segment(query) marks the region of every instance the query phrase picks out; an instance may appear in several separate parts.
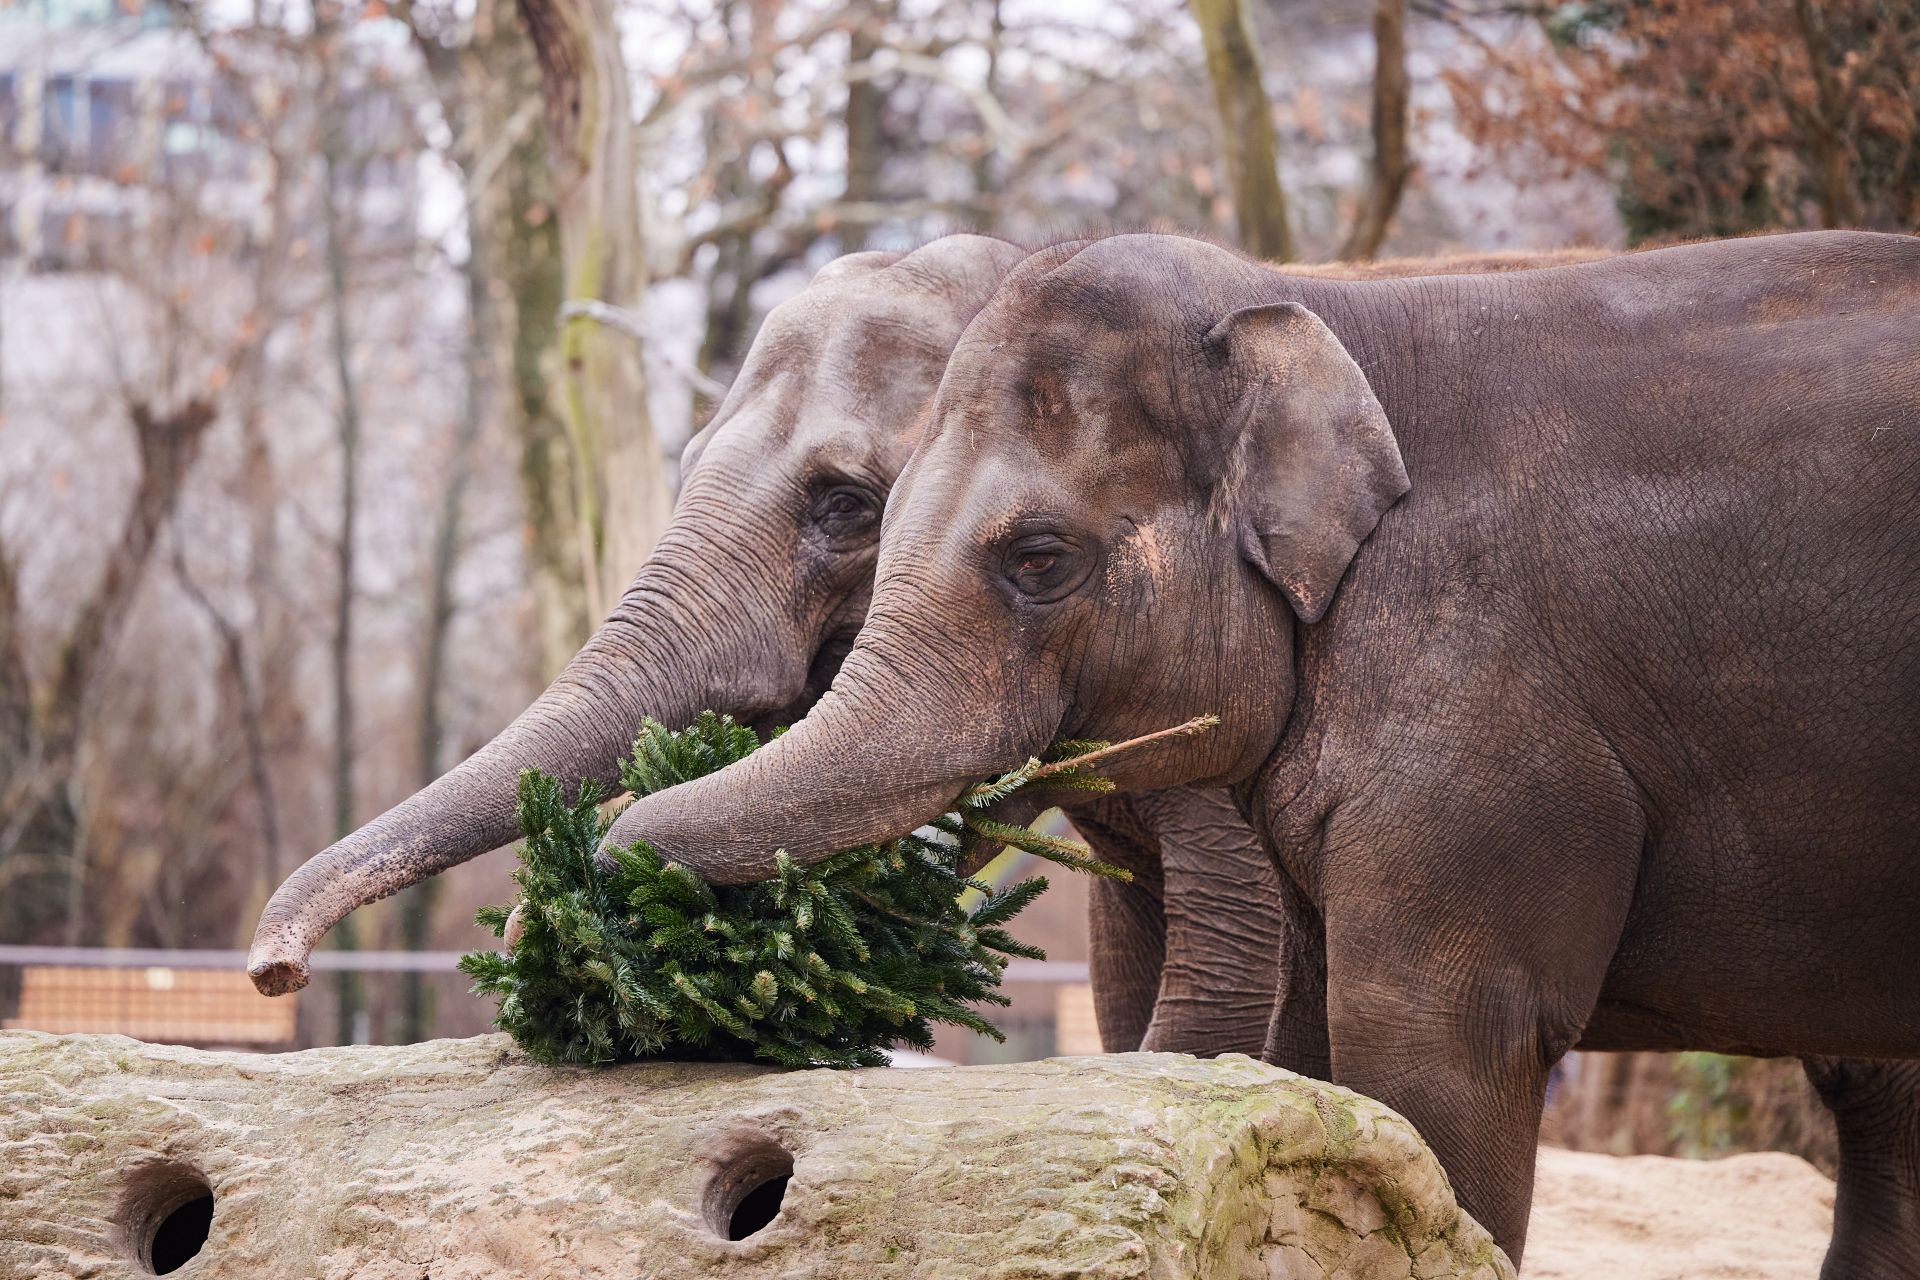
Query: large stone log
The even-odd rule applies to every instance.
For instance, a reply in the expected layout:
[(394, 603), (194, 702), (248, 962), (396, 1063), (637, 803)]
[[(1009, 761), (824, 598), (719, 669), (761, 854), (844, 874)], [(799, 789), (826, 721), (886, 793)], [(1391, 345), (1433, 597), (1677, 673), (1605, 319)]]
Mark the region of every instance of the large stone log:
[(659, 1063), (592, 1070), (539, 1068), (498, 1037), (260, 1056), (155, 1046), (123, 1038), (0, 1034), (0, 1277), (117, 1276), (164, 1269), (205, 1237), (181, 1277), (425, 1280), (501, 1277), (1041, 1278), (1510, 1277), (1513, 1270), (1483, 1230), (1459, 1210), (1441, 1170), (1407, 1121), (1368, 1099), (1246, 1059), (1137, 1054), (955, 1069), (783, 1072), (753, 1067)]

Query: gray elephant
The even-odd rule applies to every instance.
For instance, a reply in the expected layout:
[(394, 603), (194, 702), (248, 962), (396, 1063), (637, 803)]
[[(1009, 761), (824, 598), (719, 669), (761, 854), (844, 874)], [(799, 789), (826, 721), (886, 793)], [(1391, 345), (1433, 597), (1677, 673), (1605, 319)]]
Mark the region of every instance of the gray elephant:
[(1060, 736), (1123, 738), (1215, 711), (1220, 729), (1119, 758), (1112, 771), (1125, 788), (1230, 787), (1319, 935), (1332, 1078), (1395, 1106), (1432, 1142), (1466, 1204), (1517, 1260), (1524, 1244), (1543, 1084), (1570, 1048), (1718, 1051), (1806, 1056), (1840, 1126), (1843, 1168), (1827, 1276), (1920, 1275), (1920, 1140), (1911, 1067), (1831, 1060), (1920, 1057), (1920, 365), (1920, 239), (1820, 232), (1717, 242), (1517, 274), (1350, 281), (1287, 277), (1208, 244), (1167, 236), (1122, 236), (1029, 257), (969, 327), (947, 367), (925, 434), (890, 500), (868, 618), (831, 689), (790, 733), (732, 769), (637, 802), (614, 824), (613, 841), (643, 838), (721, 883), (763, 876), (775, 847), (804, 859), (916, 826), (973, 779), (1011, 766)]
[[(731, 393), (683, 459), (688, 481), (668, 532), (609, 619), (540, 699), (488, 745), (433, 784), (307, 862), (272, 896), (256, 932), (248, 969), (261, 990), (277, 995), (305, 985), (310, 948), (349, 911), (514, 839), (515, 781), (524, 767), (611, 787), (642, 715), (682, 724), (707, 707), (762, 724), (785, 723), (809, 706), (831, 679), (863, 616), (871, 587), (880, 509), (912, 446), (913, 434), (961, 330), (1026, 251), (996, 239), (958, 234), (908, 254), (864, 253), (838, 259), (768, 318)], [(1215, 944), (1208, 902), (1247, 875), (1273, 880), (1269, 862), (1224, 795), (1175, 794), (1096, 800), (1080, 812), (1102, 856), (1135, 869), (1135, 885), (1099, 884), (1093, 906), (1094, 973), (1102, 1031), (1117, 1047), (1260, 1053), (1272, 1002), (1275, 911), (1228, 926)], [(1161, 836), (1170, 831), (1174, 857), (1162, 872)], [(1174, 959), (1165, 964), (1168, 898)]]
[[(959, 333), (1025, 251), (993, 238), (956, 234), (908, 254), (864, 253), (836, 260), (768, 319), (732, 392), (683, 459), (689, 482), (670, 531), (611, 617), (541, 699), (483, 749), (433, 784), (309, 861), (274, 895), (257, 930), (249, 968), (261, 990), (276, 994), (305, 985), (309, 950), (346, 912), (514, 839), (514, 782), (523, 767), (610, 787), (641, 715), (682, 723), (704, 707), (776, 724), (803, 712), (826, 686), (859, 625), (871, 587), (878, 513), (911, 448), (909, 429), (926, 408)], [(1281, 919), (1270, 862), (1225, 795), (1180, 791), (1079, 805), (1075, 816), (1104, 856), (1135, 871), (1134, 886), (1097, 882), (1091, 921), (1097, 1012), (1109, 1048), (1260, 1053), (1266, 1037)], [(1391, 274), (1512, 269), (1536, 258), (1496, 255), (1318, 269)], [(1251, 879), (1274, 887), (1258, 896), (1272, 908), (1233, 916), (1215, 908)]]

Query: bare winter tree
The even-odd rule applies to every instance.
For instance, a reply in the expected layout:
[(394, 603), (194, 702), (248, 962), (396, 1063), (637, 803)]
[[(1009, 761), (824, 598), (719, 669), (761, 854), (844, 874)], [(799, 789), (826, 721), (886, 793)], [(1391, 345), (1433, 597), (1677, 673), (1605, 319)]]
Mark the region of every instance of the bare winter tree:
[[(646, 210), (653, 279), (690, 277), (705, 293), (705, 325), (688, 370), (666, 369), (696, 386), (694, 421), (715, 403), (713, 379), (725, 379), (752, 337), (758, 285), (824, 255), (867, 244), (906, 244), (960, 225), (1036, 241), (1079, 225), (1146, 225), (1158, 219), (1226, 226), (1231, 210), (1214, 207), (1210, 173), (1190, 158), (1207, 145), (1211, 114), (1193, 103), (1202, 81), (1179, 0), (1143, 0), (1089, 15), (1010, 14), (998, 0), (959, 0), (932, 10), (855, 0), (770, 5), (731, 0), (690, 21), (683, 56), (647, 70), (653, 83), (638, 131), (654, 203)], [(831, 182), (803, 171), (803, 157), (837, 161)], [(789, 58), (817, 69), (805, 80), (781, 72)]]
[(1218, 143), (1233, 203), (1235, 222), (1241, 242), (1250, 253), (1271, 261), (1289, 261), (1295, 256), (1285, 199), (1279, 180), (1277, 148), (1270, 101), (1264, 86), (1254, 33), (1245, 0), (1191, 0), (1192, 10), (1200, 28), (1218, 119)]
[(469, 343), (465, 361), (472, 399), (490, 402), (517, 440), (529, 563), (539, 631), (538, 676), (549, 679), (571, 656), (596, 619), (590, 616), (576, 499), (576, 472), (568, 423), (556, 411), (555, 377), (562, 367), (556, 318), (565, 296), (537, 59), (514, 0), (480, 0), (471, 7), (415, 0), (393, 9), (411, 31), (451, 138), (445, 156), (462, 174), (468, 252), (461, 268), (467, 280)]
[(153, 553), (215, 416), (210, 402), (192, 398), (160, 411), (141, 402), (129, 405), (127, 422), (140, 469), (136, 489), (98, 583), (84, 596), (38, 690), (28, 676), (16, 561), (0, 549), (0, 750), (0, 896), (0, 929), (16, 938), (78, 941), (87, 875), (84, 834), (88, 808), (77, 760), (86, 718), (97, 696), (97, 682), (107, 664)]
[[(1263, 83), (1258, 44), (1245, 0), (1189, 0), (1202, 37), (1217, 110), (1219, 151), (1225, 168), (1241, 242), (1253, 254), (1278, 262), (1296, 256), (1280, 174), (1271, 103)], [(1371, 24), (1376, 56), (1371, 98), (1372, 153), (1355, 220), (1336, 253), (1342, 260), (1369, 259), (1379, 253), (1415, 168), (1409, 149), (1410, 93), (1407, 65), (1405, 0), (1376, 0)]]
[[(204, 462), (227, 419), (241, 429), (244, 484), (236, 508), (252, 511), (251, 581), (262, 587), (270, 575), (274, 502), (263, 427), (268, 341), (281, 317), (290, 234), (286, 98), (239, 91), (227, 96), (219, 127), (254, 138), (260, 207), (244, 224), (210, 212), (199, 199), (196, 162), (164, 163), (146, 130), (95, 138), (97, 150), (118, 156), (118, 180), (139, 194), (150, 213), (133, 234), (83, 248), (68, 292), (91, 297), (100, 314), (101, 400), (134, 429), (133, 455), (138, 468), (125, 522), (106, 555), (96, 590), (82, 595), (32, 690), (31, 768), (6, 771), (25, 791), (5, 798), (9, 827), (35, 848), (0, 853), (15, 873), (48, 870), (49, 830), (70, 825), (75, 850), (57, 884), (29, 876), (0, 929), (46, 936), (44, 921), (57, 914), (63, 939), (174, 940), (191, 928), (182, 906), (190, 901), (216, 920), (237, 913), (278, 871), (280, 808), (271, 774), (275, 710), (287, 705), (274, 680), (285, 633), (264, 589), (238, 612), (204, 588), (187, 566), (180, 515), (188, 488), (210, 489), (221, 466)], [(146, 661), (155, 604), (170, 583), (211, 627), (217, 654), (214, 723), (221, 727), (210, 750), (183, 759), (177, 746), (150, 736), (128, 756), (122, 749), (156, 729), (145, 687), (124, 668)], [(245, 88), (244, 62), (209, 56), (202, 63), (222, 88)], [(165, 645), (182, 686), (192, 688), (191, 645)], [(256, 840), (263, 856), (234, 875), (230, 850)], [(26, 603), (12, 591), (10, 645), (27, 632)], [(149, 573), (163, 537), (171, 542), (172, 579)], [(35, 664), (25, 660), (5, 689), (28, 688)], [(235, 801), (246, 807), (252, 831), (233, 830)], [(255, 253), (252, 269), (235, 270), (234, 258)], [(171, 94), (156, 110), (176, 112), (179, 99)], [(143, 808), (137, 825), (125, 813), (135, 803)]]
[(1342, 260), (1367, 260), (1376, 256), (1388, 232), (1414, 169), (1409, 146), (1409, 82), (1407, 65), (1405, 0), (1377, 0), (1373, 20), (1375, 59), (1371, 107), (1372, 150), (1367, 181), (1358, 215), (1337, 256)]
[[(636, 150), (627, 74), (612, 0), (519, 0), (540, 65), (556, 215), (568, 302), (638, 308), (646, 282), (646, 260), (637, 200)], [(603, 325), (590, 307), (566, 310), (561, 341), (566, 418), (573, 454), (574, 500), (589, 612), (594, 619), (605, 617), (663, 527), (669, 507), (663, 464), (650, 420), (642, 352), (632, 337)]]

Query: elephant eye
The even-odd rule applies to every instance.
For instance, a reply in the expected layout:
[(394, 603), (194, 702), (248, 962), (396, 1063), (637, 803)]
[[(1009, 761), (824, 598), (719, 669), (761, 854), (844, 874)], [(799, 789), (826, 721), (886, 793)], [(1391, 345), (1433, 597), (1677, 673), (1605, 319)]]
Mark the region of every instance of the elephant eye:
[(1072, 590), (1085, 575), (1079, 571), (1079, 559), (1072, 545), (1055, 535), (1043, 534), (1019, 539), (1007, 549), (1004, 559), (1004, 574), (1009, 583), (1025, 597), (1042, 602), (1061, 598)]
[(814, 498), (810, 513), (811, 521), (830, 538), (842, 541), (867, 532), (877, 524), (878, 504), (870, 495), (857, 488), (841, 485), (824, 490)]

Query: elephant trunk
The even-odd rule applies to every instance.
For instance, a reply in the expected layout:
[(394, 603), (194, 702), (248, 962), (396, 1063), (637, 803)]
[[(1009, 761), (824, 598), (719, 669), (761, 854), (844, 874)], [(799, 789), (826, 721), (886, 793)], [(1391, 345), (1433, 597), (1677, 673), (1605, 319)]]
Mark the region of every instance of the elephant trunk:
[[(664, 542), (612, 614), (536, 701), (477, 753), (407, 800), (308, 860), (277, 889), (262, 912), (249, 952), (248, 971), (256, 988), (269, 996), (289, 993), (307, 985), (309, 952), (348, 913), (515, 839), (517, 780), (522, 769), (539, 769), (571, 787), (590, 780), (609, 792), (617, 788), (618, 766), (645, 715), (677, 727), (709, 705), (751, 714), (757, 701), (777, 705), (783, 695), (771, 687), (797, 665), (804, 679), (805, 656), (749, 655), (748, 627), (697, 621), (740, 616), (741, 599), (707, 602), (675, 599), (697, 577), (675, 571), (672, 549)], [(759, 648), (777, 643), (763, 633)], [(756, 678), (770, 686), (755, 692)]]
[(715, 884), (749, 883), (774, 876), (778, 849), (807, 866), (843, 849), (897, 837), (939, 816), (973, 781), (1017, 766), (1051, 739), (1051, 731), (1006, 710), (1007, 703), (1032, 704), (1002, 695), (992, 675), (935, 669), (923, 647), (873, 638), (899, 632), (870, 620), (828, 694), (791, 731), (726, 769), (635, 801), (616, 820), (606, 841), (617, 848), (641, 840)]

